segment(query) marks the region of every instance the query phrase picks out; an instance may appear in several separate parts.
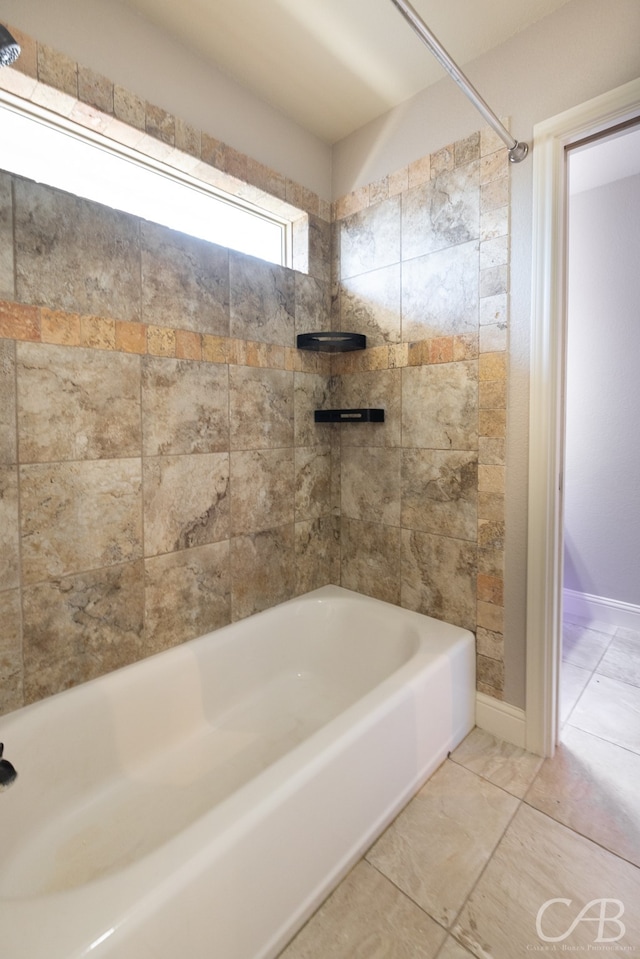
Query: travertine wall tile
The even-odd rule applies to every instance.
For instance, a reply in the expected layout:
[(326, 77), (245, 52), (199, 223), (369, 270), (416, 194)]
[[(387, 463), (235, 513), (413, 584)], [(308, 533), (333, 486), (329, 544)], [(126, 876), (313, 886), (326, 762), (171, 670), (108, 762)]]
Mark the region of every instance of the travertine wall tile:
[(0, 465), (16, 464), (17, 460), (16, 408), (16, 384), (15, 361), (16, 344), (10, 340), (0, 339)]
[(404, 446), (441, 449), (474, 450), (478, 445), (478, 428), (477, 411), (478, 377), (476, 361), (467, 361), (458, 363), (422, 366), (403, 370), (402, 383), (402, 438)]
[(145, 126), (146, 132), (156, 139), (164, 143), (172, 145), (175, 143), (175, 118), (166, 111), (147, 102), (146, 107), (146, 122)]
[(148, 222), (142, 222), (141, 229), (142, 320), (147, 323), (216, 335), (229, 336), (229, 250)]
[(228, 375), (226, 366), (158, 357), (144, 357), (142, 361), (142, 414), (143, 452), (149, 456), (169, 454), (219, 452), (229, 449)]
[(0, 337), (10, 339), (26, 340), (37, 342), (41, 337), (41, 311), (35, 306), (25, 306), (19, 303), (3, 301), (0, 304)]
[(295, 282), (293, 273), (284, 268), (235, 253), (230, 253), (230, 332), (232, 336), (289, 345), (293, 345), (295, 328)]
[(24, 590), (24, 620), (25, 700), (32, 702), (137, 660), (146, 653), (143, 640), (143, 570), (141, 561), (85, 572), (36, 584)]
[[(46, 343), (69, 346), (79, 346), (83, 343), (82, 318), (80, 314), (69, 313), (61, 310), (51, 310), (47, 308), (41, 308), (41, 342)], [(134, 326), (138, 329), (144, 329), (138, 324), (125, 324), (129, 326)], [(116, 324), (116, 338), (115, 347), (118, 348), (117, 339), (117, 322)]]
[(19, 586), (20, 580), (18, 498), (18, 472), (16, 466), (0, 466), (0, 590), (8, 590)]
[(384, 423), (340, 424), (340, 433), (343, 443), (348, 446), (401, 446), (401, 419), (400, 414), (402, 398), (401, 392), (402, 372), (399, 368), (382, 371), (355, 373), (343, 377), (340, 383), (340, 392), (335, 402), (335, 406), (348, 409), (369, 408), (382, 408), (386, 411)]
[(217, 453), (145, 458), (143, 467), (144, 493), (144, 550), (147, 557), (186, 549), (228, 539), (229, 535), (229, 457), (227, 453)]
[(24, 704), (23, 681), (24, 676), (20, 592), (17, 588), (6, 591), (0, 591), (0, 646), (0, 715), (20, 707)]
[(114, 113), (116, 117), (128, 126), (141, 131), (145, 130), (145, 111), (146, 105), (144, 100), (116, 84), (114, 87)]
[(15, 204), (15, 260), (17, 297), (24, 302), (100, 316), (127, 320), (140, 319), (140, 260), (138, 224), (135, 218), (44, 186), (16, 179), (14, 186)]
[(477, 537), (478, 497), (478, 473), (477, 456), (475, 452), (469, 452), (417, 449), (403, 449), (402, 454), (402, 527), (468, 540), (475, 542)]
[(450, 144), (431, 154), (430, 165), (431, 177), (435, 178), (446, 172), (453, 170), (455, 162), (455, 144)]
[(295, 541), (294, 524), (290, 523), (276, 528), (266, 529), (232, 538), (231, 542), (232, 618), (236, 621), (290, 598), (294, 593), (296, 581), (295, 562)]
[(343, 444), (341, 456), (341, 509), (343, 517), (368, 522), (377, 522), (392, 526), (400, 526), (401, 492), (401, 452), (399, 448), (365, 447), (351, 447)]
[(324, 446), (330, 443), (332, 428), (330, 424), (315, 424), (314, 419), (314, 410), (331, 408), (331, 384), (329, 378), (325, 375), (312, 373), (294, 372), (294, 438), (296, 447), (306, 447), (318, 445)]
[(340, 329), (367, 335), (367, 347), (374, 347), (382, 343), (398, 343), (401, 338), (401, 267), (399, 263), (372, 271), (360, 276), (343, 279), (340, 288)]
[(302, 594), (328, 584), (335, 583), (339, 576), (339, 531), (335, 527), (335, 519), (328, 514), (312, 520), (296, 522), (294, 531), (295, 571), (295, 594)]
[(229, 385), (230, 449), (235, 450), (262, 449), (293, 446), (294, 424), (294, 373), (286, 371), (238, 366), (230, 369)]
[(405, 261), (479, 238), (480, 209), (478, 186), (478, 168), (476, 164), (472, 170), (466, 167), (447, 172), (404, 194), (402, 204), (402, 256)]
[(229, 540), (145, 559), (145, 651), (147, 655), (176, 645), (228, 624), (231, 620)]
[(78, 97), (84, 103), (94, 107), (107, 114), (114, 114), (114, 84), (107, 78), (86, 67), (78, 67)]
[(351, 519), (344, 517), (341, 524), (341, 584), (347, 588), (400, 606), (401, 592), (401, 528)]
[(344, 279), (400, 262), (401, 212), (401, 197), (394, 197), (341, 221), (340, 242), (340, 277)]
[(476, 628), (476, 597), (477, 547), (475, 543), (444, 536), (439, 536), (415, 530), (402, 530), (402, 561), (403, 567), (402, 606), (472, 630)]
[(452, 248), (447, 248), (403, 263), (402, 278), (402, 337), (404, 341), (420, 340), (453, 333), (465, 333), (475, 331), (478, 325), (479, 297), (478, 254), (478, 241), (474, 240)]
[(326, 515), (330, 512), (331, 476), (331, 448), (327, 446), (313, 446), (309, 447), (297, 447), (294, 454), (295, 462), (295, 516), (296, 522), (307, 521)]
[(139, 454), (141, 445), (140, 401), (140, 365), (138, 359), (120, 353), (29, 343), (18, 343), (17, 349), (18, 433), (21, 463), (132, 457)]
[(42, 82), (73, 97), (78, 95), (77, 75), (78, 69), (76, 63), (69, 57), (44, 44), (38, 44), (38, 79)]
[(263, 450), (232, 452), (230, 469), (231, 481), (231, 531), (233, 536), (260, 531), (294, 522), (294, 503), (295, 477), (293, 449), (263, 449)]
[(8, 174), (0, 171), (0, 297), (4, 298), (13, 299), (14, 293), (14, 258), (13, 235), (13, 212), (11, 179)]
[(330, 313), (330, 287), (328, 282), (320, 280), (313, 276), (297, 272), (295, 276), (295, 330), (296, 334), (322, 331), (328, 328), (328, 321)]
[(20, 468), (22, 556), (22, 570), (25, 583), (33, 583), (49, 578), (134, 560), (142, 556), (141, 467), (139, 459), (112, 460), (26, 465)]
[(308, 222), (307, 242), (308, 254), (307, 266), (309, 274), (330, 285), (332, 280), (331, 267), (331, 240), (332, 230), (328, 212), (324, 217), (309, 215)]

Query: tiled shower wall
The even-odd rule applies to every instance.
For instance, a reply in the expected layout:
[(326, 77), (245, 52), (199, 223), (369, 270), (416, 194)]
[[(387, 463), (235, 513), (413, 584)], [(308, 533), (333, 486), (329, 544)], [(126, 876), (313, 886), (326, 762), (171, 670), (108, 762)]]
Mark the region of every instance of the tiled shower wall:
[(7, 711), (331, 581), (335, 540), (330, 512), (330, 427), (313, 424), (313, 408), (327, 404), (328, 365), (293, 349), (295, 333), (326, 325), (329, 312), (329, 281), (274, 266), (7, 174), (0, 174), (0, 218), (5, 243), (0, 310), (0, 709)]
[(504, 490), (507, 378), (509, 215), (508, 152), (489, 130), (456, 143), (345, 198), (335, 206), (333, 327), (365, 333), (370, 347), (364, 354), (345, 354), (334, 361), (342, 407), (384, 407), (386, 423), (341, 425), (341, 585), (476, 630), (478, 690), (500, 699), (504, 685), (503, 658)]
[[(508, 163), (503, 147), (486, 131), (440, 151), (337, 202), (331, 244), (327, 205), (308, 192), (21, 35), (23, 75), (2, 71), (13, 92), (51, 105), (58, 87), (75, 117), (127, 141), (133, 125), (153, 156), (175, 147), (200, 157), (203, 176), (227, 176), (241, 195), (257, 186), (309, 213), (309, 231), (296, 239), (293, 264), (311, 274), (275, 267), (0, 172), (0, 712), (17, 707), (330, 581), (467, 626), (478, 633), (478, 689), (500, 698), (503, 686), (502, 608), (507, 355)], [(367, 333), (369, 349), (332, 359), (293, 350), (294, 333), (328, 328)], [(314, 425), (313, 408), (331, 406), (384, 406), (386, 424)]]

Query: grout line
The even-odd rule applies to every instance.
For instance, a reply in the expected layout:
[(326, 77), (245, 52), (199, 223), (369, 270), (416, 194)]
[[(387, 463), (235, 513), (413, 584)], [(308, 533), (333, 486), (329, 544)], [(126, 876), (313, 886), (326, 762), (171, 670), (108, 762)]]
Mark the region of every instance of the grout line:
[(565, 823), (557, 819), (549, 813), (524, 799), (522, 802), (535, 812), (543, 816), (551, 822), (557, 825), (603, 850), (604, 852), (618, 860), (628, 863), (640, 872), (640, 866), (636, 863), (629, 859), (612, 850), (596, 839)]

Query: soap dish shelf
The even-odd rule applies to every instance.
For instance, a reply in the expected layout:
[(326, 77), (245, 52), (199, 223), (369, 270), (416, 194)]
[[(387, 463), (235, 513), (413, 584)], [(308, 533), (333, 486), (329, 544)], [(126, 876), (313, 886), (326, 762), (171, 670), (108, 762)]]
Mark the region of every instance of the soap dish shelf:
[(366, 349), (366, 335), (347, 332), (319, 332), (298, 334), (296, 342), (298, 349), (319, 352), (336, 353)]
[(375, 408), (363, 408), (361, 409), (345, 409), (323, 410), (315, 410), (314, 417), (316, 423), (378, 422), (379, 423), (384, 422), (385, 409)]

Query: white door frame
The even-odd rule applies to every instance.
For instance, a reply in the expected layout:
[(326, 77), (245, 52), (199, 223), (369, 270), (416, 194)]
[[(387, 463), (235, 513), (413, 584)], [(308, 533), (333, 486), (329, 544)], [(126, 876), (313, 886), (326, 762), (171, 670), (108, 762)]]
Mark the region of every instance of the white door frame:
[(534, 126), (533, 143), (533, 239), (528, 521), (526, 700), (526, 748), (543, 756), (553, 756), (558, 737), (559, 675), (562, 607), (563, 532), (562, 527), (562, 475), (564, 436), (564, 389), (566, 310), (566, 147), (640, 114), (640, 78)]

